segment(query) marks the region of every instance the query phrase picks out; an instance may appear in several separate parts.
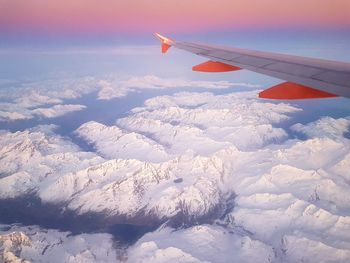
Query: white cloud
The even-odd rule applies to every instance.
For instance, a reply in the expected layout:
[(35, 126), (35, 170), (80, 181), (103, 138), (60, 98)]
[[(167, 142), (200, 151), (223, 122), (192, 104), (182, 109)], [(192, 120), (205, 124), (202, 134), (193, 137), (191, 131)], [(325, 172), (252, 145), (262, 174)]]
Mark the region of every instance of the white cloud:
[(35, 80), (22, 81), (21, 85), (7, 87), (0, 90), (0, 96), (2, 100), (10, 101), (17, 104), (22, 107), (27, 108), (50, 104), (56, 104), (65, 99), (70, 99), (79, 98), (84, 95), (98, 90), (97, 84), (99, 80), (90, 76), (78, 78), (58, 77), (58, 76), (39, 81)]
[(48, 96), (41, 94), (37, 92), (33, 92), (25, 96), (19, 98), (15, 100), (15, 103), (20, 106), (26, 108), (30, 108), (43, 105), (52, 104), (57, 104), (62, 103), (62, 100), (57, 98), (52, 98)]
[(32, 109), (32, 113), (41, 117), (49, 118), (53, 118), (61, 116), (71, 112), (83, 110), (87, 107), (83, 105), (73, 105), (69, 104), (67, 105), (55, 105), (49, 108), (37, 108), (33, 110)]
[(11, 120), (9, 121), (18, 120), (22, 120), (34, 118), (33, 117), (30, 111), (31, 110), (26, 109), (15, 103), (11, 103), (3, 102), (4, 103), (0, 103), (0, 121), (6, 121)]
[[(62, 104), (54, 105), (49, 107), (35, 108), (34, 109), (30, 108), (25, 108), (31, 106), (31, 100), (26, 100), (22, 102), (28, 106), (18, 104), (10, 103), (0, 103), (0, 121), (11, 121), (20, 120), (31, 119), (37, 116), (44, 118), (53, 118), (61, 116), (71, 112), (83, 110), (87, 107), (83, 105), (66, 104)], [(56, 101), (55, 99), (50, 101)], [(34, 102), (35, 104), (39, 102)]]
[(131, 90), (127, 87), (120, 86), (119, 83), (114, 83), (114, 84), (110, 82), (105, 80), (102, 80), (98, 82), (99, 88), (100, 86), (100, 90), (98, 93), (98, 99), (103, 100), (109, 100), (114, 98), (118, 98), (125, 97)]
[(18, 86), (14, 87), (12, 86), (0, 89), (0, 99), (7, 102), (0, 103), (0, 121), (10, 121), (27, 119), (31, 119), (37, 116), (50, 118), (60, 116), (69, 112), (83, 109), (86, 106), (78, 105), (63, 104), (64, 100), (69, 99), (76, 99), (81, 97), (98, 89), (97, 80), (90, 77), (84, 77), (86, 78), (74, 79), (69, 79), (65, 78), (59, 79), (50, 79), (43, 81), (31, 81), (25, 82)]
[(132, 77), (128, 79), (124, 80), (112, 81), (106, 81), (100, 82), (101, 88), (98, 95), (99, 99), (103, 99), (106, 100), (125, 96), (127, 93), (147, 89), (163, 89), (186, 88), (191, 88), (220, 89), (224, 89), (231, 88), (236, 86), (241, 87), (255, 88), (259, 88), (260, 85), (245, 83), (234, 83), (226, 81), (198, 81), (178, 79), (164, 78), (160, 78), (156, 76), (152, 75), (147, 75), (142, 77)]
[(0, 111), (0, 121), (7, 121), (20, 120), (31, 119), (32, 117), (33, 116), (26, 114), (28, 115), (18, 112), (14, 112)]
[(169, 79), (162, 78), (152, 75), (148, 75), (141, 77), (133, 77), (121, 82), (121, 85), (126, 86), (131, 88), (142, 89), (158, 89), (171, 88), (190, 87), (197, 88), (218, 89), (222, 89), (229, 88), (234, 86), (238, 86), (254, 88), (259, 88), (260, 85), (245, 83), (233, 83), (226, 81), (195, 81), (189, 80), (177, 79), (167, 78)]
[[(237, 86), (241, 87), (256, 88), (260, 87), (259, 85), (244, 83), (234, 83), (226, 81), (197, 81), (178, 79), (162, 78), (152, 75), (137, 77), (124, 78), (112, 75), (105, 78), (84, 77), (75, 79), (65, 77), (61, 78), (50, 78), (43, 81), (27, 81), (16, 87), (10, 86), (0, 90), (0, 96), (6, 103), (0, 103), (0, 120), (5, 121), (9, 121), (34, 118), (37, 113), (42, 117), (54, 117), (71, 111), (62, 110), (64, 106), (67, 109), (73, 107), (70, 105), (64, 105), (64, 100), (71, 99), (78, 99), (87, 94), (93, 92), (97, 92), (97, 98), (101, 100), (111, 100), (109, 99), (124, 97), (130, 93), (137, 92), (147, 89), (163, 89), (186, 88), (226, 89)], [(52, 110), (44, 110), (48, 107), (40, 107), (46, 105), (52, 106)]]

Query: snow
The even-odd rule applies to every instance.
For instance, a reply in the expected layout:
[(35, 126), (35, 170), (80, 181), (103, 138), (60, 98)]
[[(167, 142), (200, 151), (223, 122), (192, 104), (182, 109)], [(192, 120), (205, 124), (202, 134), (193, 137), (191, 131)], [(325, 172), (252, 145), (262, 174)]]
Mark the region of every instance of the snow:
[(87, 167), (102, 162), (104, 159), (92, 153), (81, 152), (78, 147), (69, 141), (59, 136), (54, 133), (55, 126), (39, 126), (33, 129), (14, 133), (3, 131), (0, 137), (0, 194), (1, 198), (13, 198), (39, 189), (41, 184), (56, 180), (60, 175)]
[(113, 246), (112, 236), (105, 234), (82, 234), (73, 236), (70, 232), (60, 232), (56, 230), (50, 230), (44, 229), (34, 226), (23, 227), (14, 225), (12, 226), (1, 225), (1, 227), (9, 227), (6, 231), (0, 230), (0, 261), (11, 262), (23, 262), (20, 260), (28, 260), (25, 262), (80, 262), (115, 262), (117, 258), (116, 252)]
[(253, 240), (248, 237), (243, 237), (224, 228), (217, 226), (201, 225), (182, 230), (174, 231), (168, 227), (145, 235), (132, 247), (128, 251), (129, 262), (167, 262), (172, 260), (176, 257), (184, 262), (215, 262), (219, 263), (230, 262), (248, 262), (257, 263), (270, 262), (275, 257), (272, 248), (257, 240)]
[(325, 137), (335, 139), (341, 139), (345, 133), (349, 132), (350, 122), (350, 118), (344, 118), (334, 119), (330, 117), (324, 117), (314, 122), (304, 125), (299, 123), (295, 124), (291, 128), (296, 131), (304, 134), (311, 138), (316, 137)]
[[(273, 124), (281, 122), (288, 119), (289, 114), (299, 111), (297, 108), (284, 104), (257, 103), (255, 99), (255, 93), (249, 92), (244, 92), (218, 96), (214, 96), (209, 93), (204, 93), (201, 98), (200, 93), (177, 93), (173, 97), (167, 96), (156, 97), (145, 101), (145, 108), (136, 108), (133, 115), (118, 120), (117, 125), (129, 131), (136, 131), (144, 134), (148, 134), (163, 144), (168, 145), (176, 153), (182, 152), (189, 147), (200, 154), (209, 154), (228, 147), (233, 144), (240, 149), (245, 150), (251, 150), (260, 148), (268, 144), (273, 143), (281, 142), (287, 139), (287, 134), (283, 129), (274, 127)], [(189, 102), (192, 97), (195, 97), (189, 107)]]
[[(67, 207), (80, 213), (85, 213), (91, 211), (98, 212), (109, 211), (110, 214), (123, 215), (130, 217), (136, 216), (143, 212), (147, 215), (157, 216), (159, 218), (174, 216), (180, 212), (193, 217), (199, 217), (207, 214), (222, 202), (222, 197), (219, 188), (219, 178), (217, 174), (217, 163), (212, 159), (209, 163), (206, 157), (184, 157), (161, 163), (150, 163), (137, 160), (130, 160), (116, 159), (73, 173), (69, 173), (59, 178), (51, 184), (47, 184), (47, 188), (41, 188), (39, 193), (42, 201), (58, 203), (64, 201), (69, 203)], [(184, 177), (183, 183), (176, 185), (173, 181), (180, 176)]]
[(286, 262), (290, 263), (295, 262), (348, 262), (350, 255), (349, 250), (347, 249), (338, 248), (329, 246), (321, 241), (309, 239), (305, 237), (297, 235), (286, 235), (283, 239), (284, 249), (286, 256)]
[(170, 158), (162, 145), (140, 134), (133, 132), (126, 132), (116, 126), (108, 126), (92, 121), (84, 124), (76, 130), (76, 134), (95, 146), (98, 152), (103, 155), (103, 157), (111, 159), (114, 158), (119, 158), (128, 159), (135, 158), (139, 160), (156, 162), (165, 160)]
[[(96, 122), (85, 123), (76, 130), (76, 134), (94, 146), (96, 153), (83, 152), (70, 141), (55, 134), (55, 126), (41, 126), (34, 129), (14, 133), (2, 131), (0, 135), (0, 198), (17, 197), (33, 191), (47, 204), (61, 204), (79, 214), (96, 213), (112, 218), (118, 224), (119, 216), (138, 223), (153, 220), (157, 223), (169, 223), (156, 231), (145, 235), (127, 251), (128, 262), (347, 262), (350, 255), (350, 140), (345, 136), (349, 131), (349, 119), (325, 117), (310, 123), (294, 124), (291, 128), (296, 134), (302, 134), (301, 138), (290, 137), (283, 127), (300, 109), (287, 103), (271, 103), (256, 99), (256, 92), (239, 92), (223, 95), (215, 95), (211, 93), (182, 92), (169, 96), (160, 96), (147, 100), (143, 107), (136, 108), (128, 115), (110, 126)], [(59, 249), (70, 254), (66, 260), (81, 261), (91, 260), (92, 250), (82, 253), (80, 248), (88, 245), (87, 237), (64, 239), (67, 244)], [(150, 77), (145, 79), (133, 79), (119, 83), (132, 89), (157, 87), (162, 88), (180, 85)], [(179, 222), (188, 228), (171, 228), (172, 223)], [(102, 236), (100, 242), (109, 239)], [(205, 84), (189, 83), (194, 86)]]

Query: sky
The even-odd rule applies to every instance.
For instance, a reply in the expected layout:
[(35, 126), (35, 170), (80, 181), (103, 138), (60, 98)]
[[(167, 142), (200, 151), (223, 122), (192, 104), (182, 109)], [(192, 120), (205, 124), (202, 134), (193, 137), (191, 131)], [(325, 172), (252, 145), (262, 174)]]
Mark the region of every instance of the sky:
[(143, 0), (38, 0), (0, 0), (0, 39), (5, 40), (42, 39), (62, 39), (89, 38), (94, 39), (113, 38), (119, 36), (143, 36), (157, 31), (173, 34), (189, 34), (246, 30), (311, 30), (342, 30), (350, 28), (350, 2), (346, 0), (223, 0), (216, 1), (208, 0), (163, 0), (159, 1)]
[[(347, 48), (350, 43), (350, 1), (343, 0), (170, 0), (16, 0), (0, 0), (0, 78), (11, 79), (42, 77), (51, 74), (57, 75), (66, 74), (91, 75), (110, 73), (137, 75), (157, 74), (166, 77), (184, 76), (193, 79), (201, 78), (214, 79), (217, 75), (196, 75), (189, 69), (194, 65), (200, 63), (204, 59), (173, 49), (164, 57), (159, 51), (159, 43), (152, 33), (159, 32), (177, 40), (199, 41), (207, 43), (220, 44), (245, 48), (337, 60), (350, 61), (350, 55)], [(245, 72), (234, 74), (227, 74), (227, 78), (245, 76), (238, 81), (250, 80), (256, 76)], [(219, 78), (226, 78), (226, 74), (221, 74)]]

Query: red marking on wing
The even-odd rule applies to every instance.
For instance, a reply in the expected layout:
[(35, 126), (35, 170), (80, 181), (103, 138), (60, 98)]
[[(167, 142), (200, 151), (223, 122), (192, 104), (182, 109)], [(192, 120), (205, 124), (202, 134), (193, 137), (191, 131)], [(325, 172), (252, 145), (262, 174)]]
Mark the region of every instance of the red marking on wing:
[(171, 46), (171, 45), (164, 43), (162, 43), (161, 46), (162, 53), (166, 53)]
[(285, 82), (272, 87), (263, 91), (259, 93), (259, 98), (274, 99), (284, 99), (289, 100), (304, 99), (327, 98), (338, 97), (337, 95), (323, 91), (312, 88), (294, 83), (290, 82)]
[(219, 62), (209, 61), (202, 63), (193, 67), (192, 68), (193, 71), (208, 72), (226, 72), (239, 70), (242, 68), (237, 67), (227, 64)]

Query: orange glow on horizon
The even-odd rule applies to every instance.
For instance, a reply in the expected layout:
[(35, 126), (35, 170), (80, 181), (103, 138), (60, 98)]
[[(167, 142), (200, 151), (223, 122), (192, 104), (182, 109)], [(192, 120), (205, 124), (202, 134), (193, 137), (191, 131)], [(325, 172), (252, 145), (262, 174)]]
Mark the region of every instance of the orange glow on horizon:
[(189, 32), (199, 30), (232, 29), (264, 27), (333, 27), (350, 28), (350, 1), (344, 0), (245, 0), (222, 0), (218, 1), (206, 0), (162, 0), (158, 1), (142, 0), (115, 1), (109, 0), (0, 0), (0, 28), (10, 31), (30, 30), (42, 32), (93, 32), (97, 33), (122, 32), (151, 32), (162, 30), (168, 32)]

